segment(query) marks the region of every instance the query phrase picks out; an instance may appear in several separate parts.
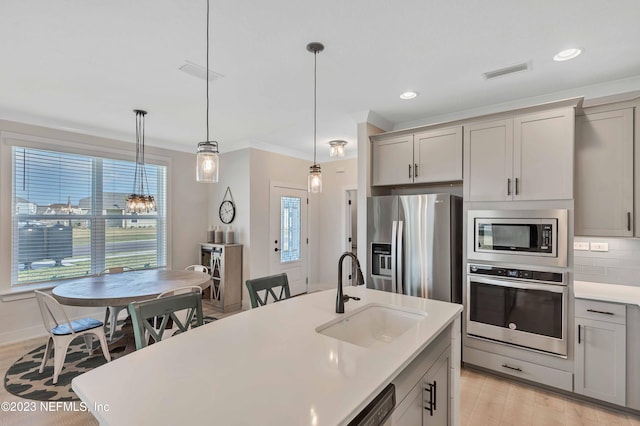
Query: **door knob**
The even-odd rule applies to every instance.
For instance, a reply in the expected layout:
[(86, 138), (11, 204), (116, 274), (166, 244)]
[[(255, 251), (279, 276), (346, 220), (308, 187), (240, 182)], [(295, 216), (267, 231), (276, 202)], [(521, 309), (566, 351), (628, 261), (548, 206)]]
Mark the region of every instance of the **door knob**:
[(280, 251), (278, 250), (280, 249), (276, 247), (274, 250), (276, 252)]

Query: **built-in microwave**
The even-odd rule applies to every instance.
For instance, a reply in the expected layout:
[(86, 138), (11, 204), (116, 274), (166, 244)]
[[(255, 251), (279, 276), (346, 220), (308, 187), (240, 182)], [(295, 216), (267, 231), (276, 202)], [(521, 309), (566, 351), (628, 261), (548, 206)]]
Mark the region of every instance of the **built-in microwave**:
[(556, 210), (469, 210), (468, 215), (468, 250), (467, 259), (476, 260), (530, 264), (561, 267), (567, 267), (567, 220), (568, 214), (567, 210), (558, 209)]

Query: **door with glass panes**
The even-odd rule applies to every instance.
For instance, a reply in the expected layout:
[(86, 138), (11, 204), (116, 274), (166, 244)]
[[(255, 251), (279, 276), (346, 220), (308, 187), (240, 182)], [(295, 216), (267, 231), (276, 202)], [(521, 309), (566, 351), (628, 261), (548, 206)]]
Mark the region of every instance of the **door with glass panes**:
[(307, 193), (306, 189), (284, 186), (272, 185), (270, 195), (270, 239), (269, 243), (270, 269), (270, 274), (287, 273), (291, 296), (307, 292), (307, 279), (308, 275), (307, 254), (308, 243), (307, 236)]

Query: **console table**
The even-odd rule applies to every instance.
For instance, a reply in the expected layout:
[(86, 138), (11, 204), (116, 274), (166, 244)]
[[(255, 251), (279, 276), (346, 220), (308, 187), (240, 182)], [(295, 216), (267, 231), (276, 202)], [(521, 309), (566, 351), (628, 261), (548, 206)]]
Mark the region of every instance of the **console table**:
[(242, 244), (217, 244), (201, 243), (201, 264), (210, 268), (212, 280), (209, 293), (208, 294), (214, 306), (224, 312), (241, 309), (242, 287)]

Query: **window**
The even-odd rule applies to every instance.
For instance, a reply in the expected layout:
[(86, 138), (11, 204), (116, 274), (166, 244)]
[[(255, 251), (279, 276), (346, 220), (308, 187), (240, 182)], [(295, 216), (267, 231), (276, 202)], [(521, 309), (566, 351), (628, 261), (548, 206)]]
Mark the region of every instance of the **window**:
[(296, 197), (281, 196), (281, 248), (280, 255), (282, 263), (287, 262), (291, 262), (300, 260), (301, 252), (301, 199)]
[(12, 246), (11, 285), (34, 283), (95, 274), (108, 267), (125, 266), (135, 269), (166, 266), (166, 166), (146, 164), (149, 191), (156, 199), (158, 211), (144, 214), (130, 214), (125, 211), (125, 198), (132, 191), (135, 162), (32, 148), (12, 146)]

